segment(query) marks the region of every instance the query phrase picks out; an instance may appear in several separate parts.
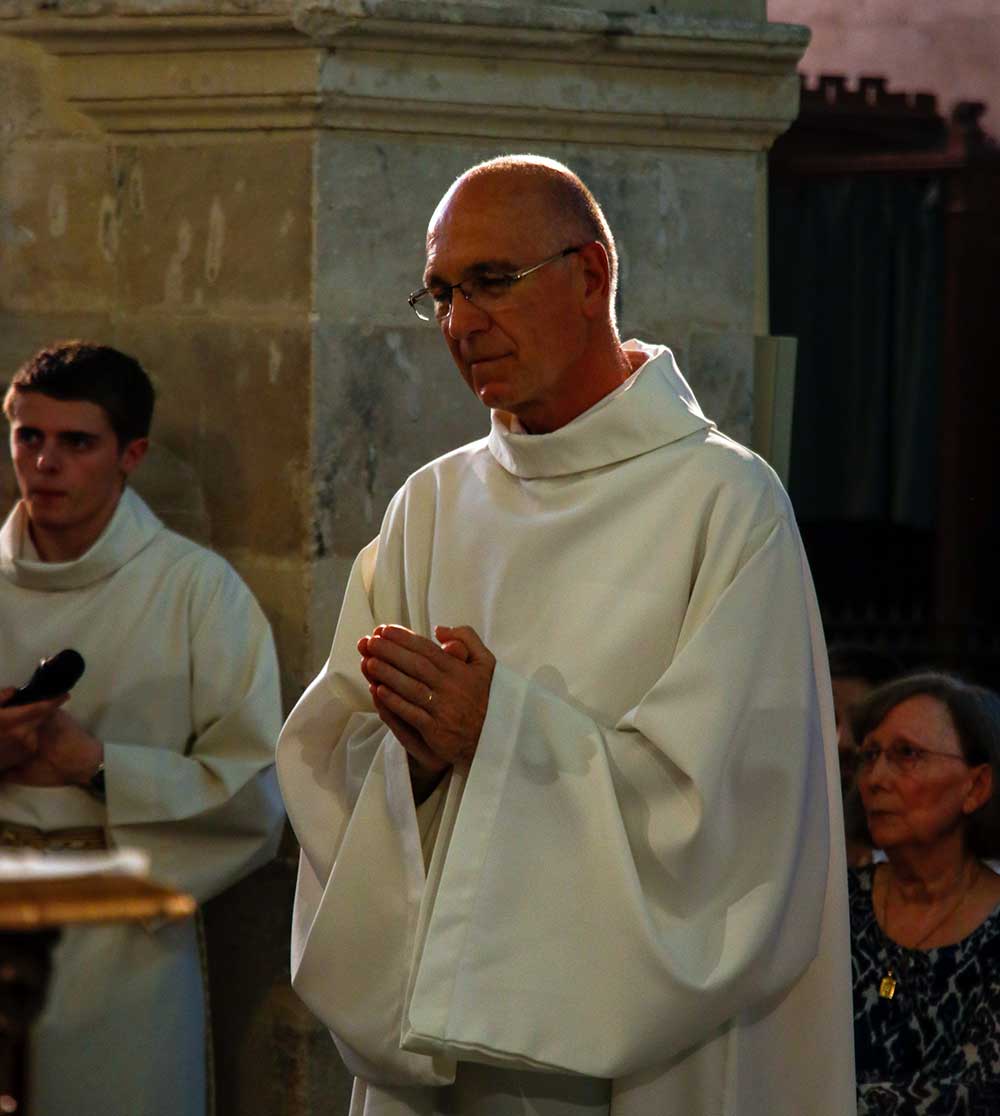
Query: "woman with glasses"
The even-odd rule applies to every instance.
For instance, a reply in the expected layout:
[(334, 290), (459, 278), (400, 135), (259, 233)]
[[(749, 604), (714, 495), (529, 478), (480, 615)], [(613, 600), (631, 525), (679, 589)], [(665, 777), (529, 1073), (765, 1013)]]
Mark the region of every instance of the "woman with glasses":
[(901, 678), (877, 688), (856, 713), (857, 783), (871, 842), (886, 853), (886, 862), (851, 870), (850, 892), (856, 1060), (860, 1116), (950, 1116), (954, 1114), (1000, 1113), (1000, 878), (985, 861), (1000, 854), (1000, 790), (1000, 697), (948, 675), (928, 673)]

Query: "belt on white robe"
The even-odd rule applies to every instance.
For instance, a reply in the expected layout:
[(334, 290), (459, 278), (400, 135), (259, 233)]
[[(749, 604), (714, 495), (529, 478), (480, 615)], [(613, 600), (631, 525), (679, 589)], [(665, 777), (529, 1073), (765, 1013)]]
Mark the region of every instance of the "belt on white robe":
[(0, 822), (0, 848), (18, 848), (42, 851), (66, 851), (103, 850), (108, 847), (105, 831), (99, 827), (76, 827), (48, 830), (11, 822)]

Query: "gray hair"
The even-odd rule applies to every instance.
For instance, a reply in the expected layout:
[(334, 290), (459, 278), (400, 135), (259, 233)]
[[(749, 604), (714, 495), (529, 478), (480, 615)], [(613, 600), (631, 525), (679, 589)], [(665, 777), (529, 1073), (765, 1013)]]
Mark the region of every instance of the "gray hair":
[[(928, 696), (940, 701), (948, 710), (956, 730), (963, 757), (971, 765), (989, 764), (993, 774), (993, 792), (991, 798), (967, 818), (966, 839), (969, 850), (978, 858), (989, 859), (1000, 857), (1000, 697), (993, 691), (946, 673), (929, 671), (907, 675), (884, 684), (873, 691), (857, 709), (852, 719), (855, 738), (860, 742), (883, 721), (892, 709), (911, 697)], [(865, 827), (850, 834), (871, 842), (863, 816), (856, 823)]]

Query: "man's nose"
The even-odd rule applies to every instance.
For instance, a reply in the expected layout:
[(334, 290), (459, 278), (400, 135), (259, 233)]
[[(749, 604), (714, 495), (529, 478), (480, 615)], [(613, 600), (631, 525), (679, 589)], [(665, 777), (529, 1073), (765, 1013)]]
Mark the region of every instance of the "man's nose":
[(460, 287), (456, 287), (453, 291), (450, 311), (447, 321), (447, 329), (450, 337), (455, 340), (459, 340), (476, 331), (484, 331), (489, 329), (492, 320), (487, 313), (470, 301)]
[(49, 442), (45, 442), (39, 447), (36, 457), (36, 468), (42, 472), (56, 472), (61, 466), (61, 452), (55, 440)]

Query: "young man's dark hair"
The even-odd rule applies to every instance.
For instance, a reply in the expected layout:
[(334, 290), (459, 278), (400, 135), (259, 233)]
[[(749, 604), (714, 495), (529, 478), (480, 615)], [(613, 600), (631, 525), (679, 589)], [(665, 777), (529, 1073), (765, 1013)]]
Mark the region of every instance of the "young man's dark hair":
[(16, 372), (4, 398), (3, 411), (10, 419), (14, 393), (40, 393), (59, 400), (91, 402), (103, 408), (115, 433), (120, 449), (134, 440), (148, 436), (155, 402), (155, 392), (149, 377), (136, 359), (108, 346), (77, 340), (54, 344), (39, 351)]

